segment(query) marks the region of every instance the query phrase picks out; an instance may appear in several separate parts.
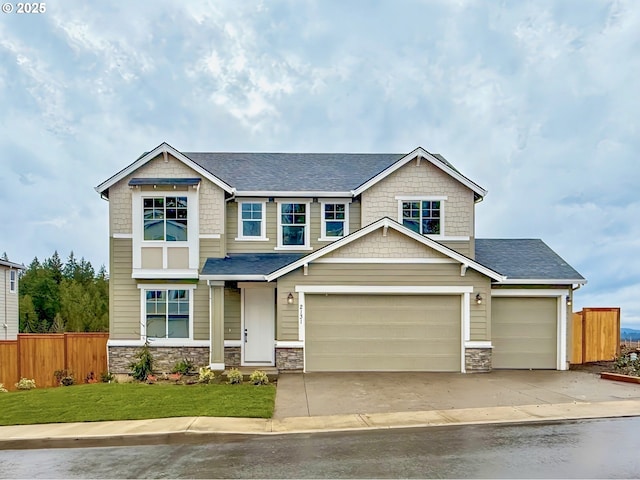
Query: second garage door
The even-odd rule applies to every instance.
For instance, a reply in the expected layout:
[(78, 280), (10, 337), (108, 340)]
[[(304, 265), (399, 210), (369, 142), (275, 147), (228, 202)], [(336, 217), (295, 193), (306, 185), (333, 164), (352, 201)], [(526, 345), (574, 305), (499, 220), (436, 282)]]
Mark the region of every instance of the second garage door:
[(557, 369), (557, 299), (553, 297), (492, 297), (492, 342), (493, 346), (492, 363), (492, 368), (523, 369)]
[(306, 296), (305, 371), (460, 371), (461, 357), (461, 297), (454, 295), (444, 296), (420, 295), (326, 295), (310, 294)]

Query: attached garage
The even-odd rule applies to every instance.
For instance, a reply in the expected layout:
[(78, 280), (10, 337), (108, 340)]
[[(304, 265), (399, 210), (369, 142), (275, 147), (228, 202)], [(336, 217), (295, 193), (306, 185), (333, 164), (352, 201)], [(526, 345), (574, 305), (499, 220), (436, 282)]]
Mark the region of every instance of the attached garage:
[(492, 297), (491, 315), (492, 341), (493, 348), (492, 357), (492, 368), (497, 369), (557, 369), (558, 329), (558, 297), (522, 297), (508, 296), (506, 297)]
[(434, 371), (457, 372), (461, 370), (461, 295), (343, 294), (307, 294), (305, 301), (306, 318), (305, 337), (305, 371)]

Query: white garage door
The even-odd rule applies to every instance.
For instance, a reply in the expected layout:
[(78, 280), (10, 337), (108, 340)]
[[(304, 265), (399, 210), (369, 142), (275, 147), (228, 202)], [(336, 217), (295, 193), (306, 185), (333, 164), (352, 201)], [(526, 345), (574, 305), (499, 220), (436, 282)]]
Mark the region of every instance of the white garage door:
[(542, 297), (538, 298), (524, 297), (493, 297), (491, 302), (492, 318), (492, 367), (499, 369), (557, 369), (557, 298)]
[(307, 371), (460, 371), (461, 357), (461, 296), (403, 295), (329, 295), (307, 294), (306, 299), (305, 367)]

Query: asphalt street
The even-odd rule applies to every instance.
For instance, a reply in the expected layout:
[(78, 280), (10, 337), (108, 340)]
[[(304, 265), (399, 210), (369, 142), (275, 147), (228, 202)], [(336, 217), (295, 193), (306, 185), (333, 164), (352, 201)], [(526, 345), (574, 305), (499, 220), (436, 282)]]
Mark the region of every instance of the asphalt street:
[(0, 478), (400, 478), (637, 478), (640, 473), (640, 458), (637, 454), (636, 434), (640, 426), (640, 417), (522, 424), (477, 425), (270, 436), (250, 435), (209, 435), (154, 445), (119, 447), (13, 450), (0, 451)]

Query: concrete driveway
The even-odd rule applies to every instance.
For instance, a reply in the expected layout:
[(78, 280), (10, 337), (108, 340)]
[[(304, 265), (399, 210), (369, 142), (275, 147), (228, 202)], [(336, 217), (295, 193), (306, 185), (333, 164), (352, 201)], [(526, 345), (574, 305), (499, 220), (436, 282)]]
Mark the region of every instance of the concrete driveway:
[(630, 399), (640, 399), (640, 385), (603, 380), (596, 374), (574, 371), (526, 371), (504, 370), (481, 374), (439, 373), (300, 373), (280, 374), (278, 381), (274, 418), (352, 414), (400, 412), (520, 405), (552, 404), (582, 402), (599, 402)]

